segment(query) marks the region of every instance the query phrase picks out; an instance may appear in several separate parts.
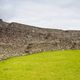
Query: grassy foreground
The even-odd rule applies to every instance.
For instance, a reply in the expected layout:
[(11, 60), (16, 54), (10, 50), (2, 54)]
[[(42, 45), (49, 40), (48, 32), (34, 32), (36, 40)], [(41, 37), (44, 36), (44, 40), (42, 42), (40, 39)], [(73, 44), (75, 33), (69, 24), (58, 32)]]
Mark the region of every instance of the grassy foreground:
[(27, 56), (17, 57), (8, 59), (0, 62), (0, 80), (80, 80), (80, 50), (70, 50), (72, 51), (68, 50), (70, 51), (54, 51), (44, 52), (39, 54), (35, 54)]

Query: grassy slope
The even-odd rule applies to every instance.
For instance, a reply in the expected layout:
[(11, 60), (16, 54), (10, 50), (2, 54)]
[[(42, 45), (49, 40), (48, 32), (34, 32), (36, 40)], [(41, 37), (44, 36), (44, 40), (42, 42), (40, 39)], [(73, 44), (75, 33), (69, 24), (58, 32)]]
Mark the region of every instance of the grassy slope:
[(80, 80), (80, 50), (74, 50), (72, 51), (56, 51), (48, 52), (44, 52), (40, 54), (35, 54), (27, 56), (17, 57), (6, 60), (0, 62), (0, 80)]

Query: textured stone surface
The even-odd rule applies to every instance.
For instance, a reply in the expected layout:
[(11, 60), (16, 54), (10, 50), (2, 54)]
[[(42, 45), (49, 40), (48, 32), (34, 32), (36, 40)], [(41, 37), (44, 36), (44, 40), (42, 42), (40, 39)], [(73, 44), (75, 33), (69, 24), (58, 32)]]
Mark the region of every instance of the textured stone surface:
[(77, 30), (77, 31), (72, 30), (68, 31), (59, 30), (55, 29), (48, 29), (40, 28), (32, 26), (16, 23), (15, 22), (9, 23), (4, 22), (1, 18), (0, 20), (0, 60), (8, 58), (8, 57), (17, 56), (30, 54), (43, 51), (54, 50), (63, 50), (76, 49), (80, 49), (80, 31)]

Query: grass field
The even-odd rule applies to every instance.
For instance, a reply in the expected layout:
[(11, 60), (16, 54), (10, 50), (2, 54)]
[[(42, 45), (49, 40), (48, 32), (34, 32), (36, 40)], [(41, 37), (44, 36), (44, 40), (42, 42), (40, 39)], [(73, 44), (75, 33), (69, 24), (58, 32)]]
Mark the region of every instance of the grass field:
[(0, 80), (80, 80), (80, 50), (71, 50), (67, 51), (55, 51), (43, 52), (39, 54), (35, 54), (27, 56), (16, 57), (5, 60), (0, 62)]

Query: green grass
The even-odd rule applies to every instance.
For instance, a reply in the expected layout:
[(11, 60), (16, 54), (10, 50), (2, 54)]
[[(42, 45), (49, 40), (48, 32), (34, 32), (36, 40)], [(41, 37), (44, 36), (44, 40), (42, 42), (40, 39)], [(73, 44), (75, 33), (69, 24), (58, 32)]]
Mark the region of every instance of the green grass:
[(35, 54), (27, 56), (16, 57), (5, 60), (0, 62), (0, 80), (80, 80), (80, 50), (71, 50), (67, 51), (55, 51), (43, 52), (39, 54)]

